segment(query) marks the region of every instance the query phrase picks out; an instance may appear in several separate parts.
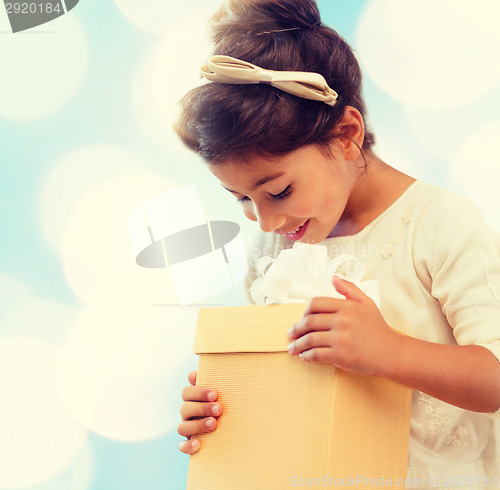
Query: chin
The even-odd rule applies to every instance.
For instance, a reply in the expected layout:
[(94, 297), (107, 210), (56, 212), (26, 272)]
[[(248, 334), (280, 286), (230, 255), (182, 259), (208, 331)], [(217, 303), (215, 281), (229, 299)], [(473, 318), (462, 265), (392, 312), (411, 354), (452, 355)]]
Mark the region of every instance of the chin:
[(310, 244), (315, 244), (319, 243), (324, 239), (320, 239), (310, 238), (305, 237), (300, 240), (299, 239), (299, 243)]

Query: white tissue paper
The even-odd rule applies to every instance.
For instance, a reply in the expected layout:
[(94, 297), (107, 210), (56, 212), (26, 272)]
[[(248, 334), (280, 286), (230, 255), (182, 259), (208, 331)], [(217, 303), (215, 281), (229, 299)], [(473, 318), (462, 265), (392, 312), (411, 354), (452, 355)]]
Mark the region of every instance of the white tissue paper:
[(375, 302), (380, 309), (380, 301), (379, 286), (377, 280), (363, 280), (365, 273), (365, 266), (353, 256), (348, 254), (343, 254), (333, 258), (328, 257), (327, 248), (321, 245), (305, 244), (296, 242), (292, 248), (283, 250), (279, 254), (276, 259), (266, 256), (260, 258), (257, 267), (261, 277), (254, 281), (250, 291), (253, 300), (257, 303), (262, 303), (264, 299), (266, 303), (285, 303), (302, 302), (318, 296), (344, 299), (344, 296), (336, 291), (332, 283), (332, 276), (337, 275), (353, 283)]

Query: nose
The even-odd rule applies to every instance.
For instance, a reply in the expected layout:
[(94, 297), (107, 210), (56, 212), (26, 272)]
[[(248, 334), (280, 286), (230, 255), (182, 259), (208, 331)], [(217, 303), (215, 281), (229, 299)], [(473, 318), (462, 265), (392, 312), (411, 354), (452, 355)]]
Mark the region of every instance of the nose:
[(285, 223), (286, 217), (281, 214), (276, 212), (276, 210), (272, 205), (265, 203), (255, 206), (256, 212), (256, 217), (260, 227), (262, 231), (267, 232), (271, 232), (281, 227)]

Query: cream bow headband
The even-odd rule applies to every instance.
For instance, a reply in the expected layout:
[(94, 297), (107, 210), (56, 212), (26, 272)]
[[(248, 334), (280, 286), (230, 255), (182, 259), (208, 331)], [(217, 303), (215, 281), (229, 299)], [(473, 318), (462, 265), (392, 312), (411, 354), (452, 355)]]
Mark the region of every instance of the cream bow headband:
[(207, 64), (201, 68), (201, 75), (206, 79), (213, 82), (236, 84), (251, 84), (266, 83), (285, 92), (304, 98), (323, 102), (331, 106), (335, 105), (338, 95), (334, 90), (330, 88), (322, 75), (312, 72), (286, 71), (276, 71), (264, 69), (245, 61), (227, 56), (218, 55), (210, 57)]

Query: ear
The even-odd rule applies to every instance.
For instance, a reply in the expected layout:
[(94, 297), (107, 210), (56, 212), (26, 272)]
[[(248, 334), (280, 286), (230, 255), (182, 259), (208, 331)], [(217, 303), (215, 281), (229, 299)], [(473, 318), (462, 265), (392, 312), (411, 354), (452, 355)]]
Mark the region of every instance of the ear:
[(346, 106), (343, 116), (336, 128), (335, 133), (335, 145), (343, 152), (345, 160), (354, 160), (358, 158), (360, 154), (364, 139), (365, 131), (364, 121), (360, 112), (355, 108), (351, 106)]

